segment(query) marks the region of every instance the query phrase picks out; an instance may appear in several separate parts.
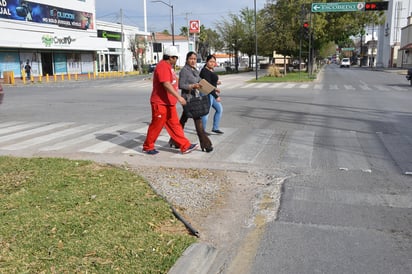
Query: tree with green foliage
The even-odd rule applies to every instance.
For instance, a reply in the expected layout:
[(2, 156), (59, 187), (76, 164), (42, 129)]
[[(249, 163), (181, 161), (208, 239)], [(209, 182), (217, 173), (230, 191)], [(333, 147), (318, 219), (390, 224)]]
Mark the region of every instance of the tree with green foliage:
[(233, 14), (229, 14), (228, 18), (223, 20), (218, 24), (217, 28), (225, 44), (226, 49), (234, 55), (235, 63), (235, 70), (238, 71), (239, 65), (239, 61), (238, 56), (243, 44), (246, 40), (244, 25), (242, 21), (239, 16)]

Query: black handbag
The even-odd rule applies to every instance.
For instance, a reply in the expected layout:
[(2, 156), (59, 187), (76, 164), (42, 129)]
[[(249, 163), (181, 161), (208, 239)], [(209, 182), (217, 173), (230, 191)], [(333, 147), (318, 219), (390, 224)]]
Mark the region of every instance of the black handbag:
[(209, 96), (193, 96), (193, 95), (186, 99), (186, 103), (187, 102), (185, 106), (183, 106), (183, 110), (187, 117), (190, 118), (199, 118), (203, 116), (208, 114), (210, 109), (210, 103)]

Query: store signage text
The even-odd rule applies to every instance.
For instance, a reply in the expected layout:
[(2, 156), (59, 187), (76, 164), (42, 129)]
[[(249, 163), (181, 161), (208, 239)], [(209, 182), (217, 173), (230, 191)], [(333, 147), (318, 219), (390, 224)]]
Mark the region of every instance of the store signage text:
[(11, 15), (10, 11), (11, 10), (7, 7), (8, 5), (6, 0), (0, 0), (0, 15), (9, 15), (9, 16)]
[(42, 35), (42, 42), (46, 47), (50, 47), (53, 45), (70, 45), (71, 43), (76, 41), (76, 39), (71, 37), (72, 36), (62, 37), (48, 35), (44, 35), (43, 37)]
[(98, 37), (106, 38), (110, 41), (121, 41), (121, 38), (122, 36), (120, 32), (113, 32), (101, 30), (98, 30)]

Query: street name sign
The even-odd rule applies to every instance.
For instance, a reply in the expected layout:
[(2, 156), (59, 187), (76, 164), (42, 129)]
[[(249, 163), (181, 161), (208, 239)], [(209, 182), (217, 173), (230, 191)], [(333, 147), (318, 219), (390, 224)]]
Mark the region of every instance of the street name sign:
[(366, 2), (336, 2), (334, 3), (312, 3), (311, 10), (313, 12), (343, 12), (360, 11), (364, 11), (365, 3)]

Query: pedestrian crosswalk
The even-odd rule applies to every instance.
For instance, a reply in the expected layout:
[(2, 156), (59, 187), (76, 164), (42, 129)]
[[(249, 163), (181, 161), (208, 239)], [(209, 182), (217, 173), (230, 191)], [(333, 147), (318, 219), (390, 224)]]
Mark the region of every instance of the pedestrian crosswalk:
[[(400, 91), (408, 91), (411, 89), (407, 86), (385, 85), (369, 85), (364, 83), (352, 84), (322, 84), (314, 82), (299, 82), (293, 83), (287, 82), (265, 83), (248, 83), (247, 80), (251, 80), (243, 77), (230, 77), (223, 78), (222, 83), (219, 87), (222, 91), (228, 90), (269, 89), (277, 90), (286, 89), (297, 89), (301, 90), (305, 89), (309, 90), (342, 91), (377, 91), (381, 92)], [(142, 80), (112, 81), (98, 81), (100, 80), (89, 82), (87, 81), (70, 83), (72, 87), (81, 87), (86, 88), (92, 85), (102, 85), (107, 89), (121, 89), (144, 90), (150, 91), (152, 88), (152, 83), (151, 79), (144, 79)], [(69, 83), (59, 83), (55, 84), (42, 86), (42, 88), (56, 88), (62, 86), (67, 86)]]
[[(367, 152), (363, 152), (364, 140), (358, 136), (358, 132), (332, 129), (327, 133), (308, 130), (241, 128), (222, 128), (225, 134), (215, 134), (209, 135), (215, 148), (211, 154), (199, 151), (183, 155), (177, 150), (168, 146), (169, 137), (165, 129), (161, 134), (156, 143), (156, 148), (160, 150), (162, 156), (171, 159), (184, 159), (247, 165), (293, 169), (312, 169), (357, 170), (365, 172), (372, 172), (372, 164)], [(142, 153), (142, 145), (146, 136), (147, 128), (146, 124), (139, 126), (133, 123), (115, 124), (109, 124), (62, 122), (40, 122), (6, 121), (0, 123), (0, 155), (50, 155), (63, 158), (68, 152), (72, 155), (104, 155), (154, 157)], [(382, 133), (376, 133), (378, 137), (390, 152), (400, 149), (398, 145), (401, 140), (402, 147), (407, 146), (412, 147), (411, 140), (398, 136), (393, 136)], [(407, 173), (412, 171), (412, 163), (405, 163), (405, 159), (409, 159), (407, 153), (412, 153), (412, 149), (405, 151), (399, 159), (403, 172)], [(193, 142), (197, 142), (197, 136), (194, 128), (189, 125), (185, 128), (185, 135)]]

